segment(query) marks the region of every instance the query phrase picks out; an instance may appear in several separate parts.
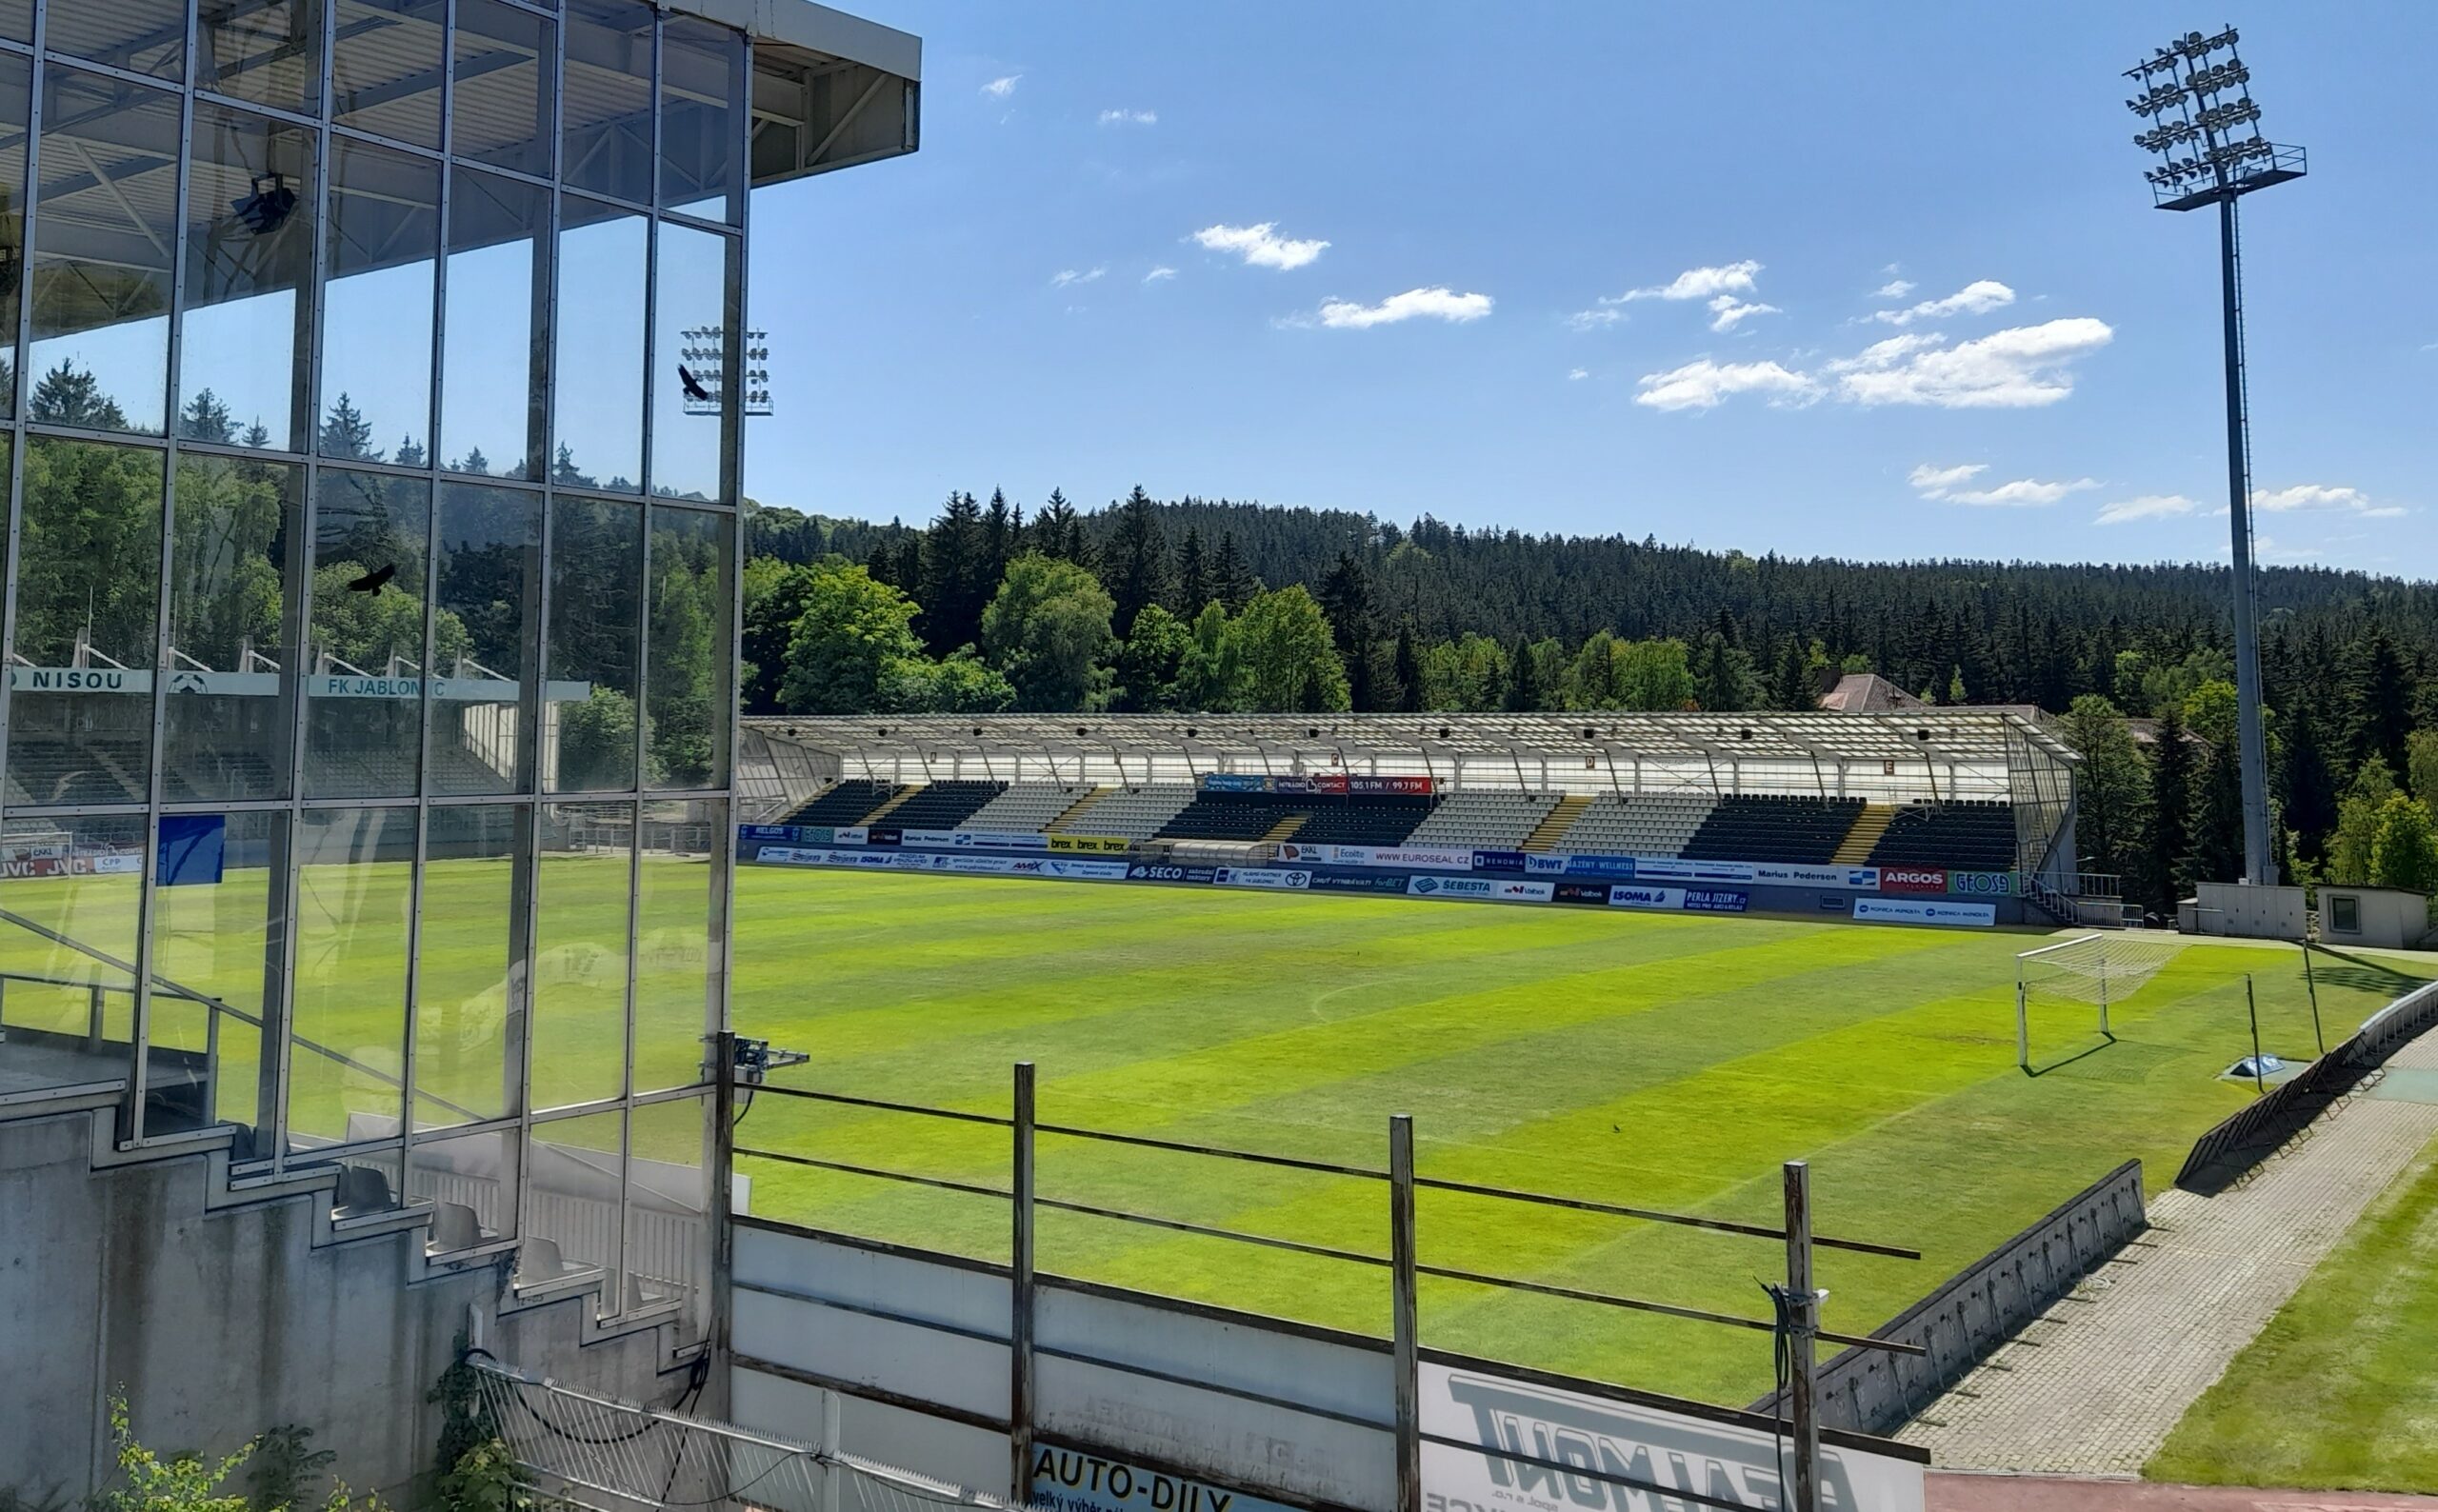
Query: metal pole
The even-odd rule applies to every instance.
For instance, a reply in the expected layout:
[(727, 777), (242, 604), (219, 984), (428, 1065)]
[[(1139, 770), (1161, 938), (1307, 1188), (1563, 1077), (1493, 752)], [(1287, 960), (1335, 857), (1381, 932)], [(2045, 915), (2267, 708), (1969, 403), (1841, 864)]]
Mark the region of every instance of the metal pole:
[(1389, 1122), (1389, 1182), (1391, 1213), (1392, 1355), (1398, 1512), (1420, 1512), (1422, 1505), (1419, 1422), (1417, 1248), (1411, 1115), (1396, 1113)]
[(2245, 881), (2257, 885), (2273, 885), (2277, 881), (2270, 850), (2254, 591), (2253, 544), (2250, 518), (2236, 192), (2224, 188), (2220, 199), (2221, 259), (2230, 509), (2231, 555), (2241, 791), (2244, 829)]
[(2308, 940), (2303, 943), (2302, 953), (2309, 1004), (2312, 1017), (2317, 1054), (2324, 1057), (2326, 1049), (2321, 1019), (2316, 998), (2315, 979), (2311, 968), (2311, 948)]
[(1013, 1066), (1011, 1212), (1009, 1431), (1011, 1454), (1010, 1498), (1018, 1503), (1028, 1502), (1032, 1454), (1034, 1383), (1034, 1064), (1023, 1061)]
[(1808, 1162), (1792, 1161), (1783, 1165), (1788, 1291), (1793, 1313), (1789, 1342), (1790, 1356), (1789, 1403), (1794, 1447), (1794, 1482), (1791, 1497), (1784, 1503), (1791, 1512), (1818, 1512), (1818, 1428), (1815, 1401), (1816, 1368), (1813, 1342), (1818, 1326), (1818, 1294), (1814, 1288)]
[(2019, 1068), (2029, 1073), (2028, 1024), (2028, 1005), (2025, 985), (2019, 977), (2017, 995), (2017, 1032)]
[[(711, 1224), (712, 1265), (708, 1365), (717, 1379), (715, 1386), (725, 1411), (726, 1363), (732, 1346), (733, 1190), (733, 1132), (736, 1117), (734, 1033), (722, 1025), (710, 1038), (713, 1129), (708, 1219)], [(825, 1439), (824, 1449), (836, 1447)]]
[(2256, 1001), (2252, 976), (2246, 974), (2247, 999), (2252, 1051), (2252, 1060), (2257, 1094), (2265, 1094), (2265, 1080), (2261, 1058), (2262, 1054), (2258, 1031)]

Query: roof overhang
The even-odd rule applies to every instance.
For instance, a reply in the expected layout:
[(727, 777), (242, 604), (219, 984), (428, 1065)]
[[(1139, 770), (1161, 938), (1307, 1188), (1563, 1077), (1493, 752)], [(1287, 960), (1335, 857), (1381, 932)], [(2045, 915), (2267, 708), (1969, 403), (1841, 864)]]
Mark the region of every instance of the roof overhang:
[(754, 39), (749, 182), (756, 188), (915, 151), (919, 144), (920, 38), (808, 0), (672, 0), (669, 8), (743, 30)]

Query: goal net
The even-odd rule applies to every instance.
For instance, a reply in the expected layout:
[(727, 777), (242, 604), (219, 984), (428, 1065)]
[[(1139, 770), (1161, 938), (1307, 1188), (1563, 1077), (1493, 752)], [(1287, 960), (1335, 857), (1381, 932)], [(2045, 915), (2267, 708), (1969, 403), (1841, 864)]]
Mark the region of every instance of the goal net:
[(2074, 1005), (2078, 1021), (2083, 1009), (2096, 1009), (2093, 1025), (2103, 1037), (2112, 1038), (2108, 1011), (2145, 985), (2184, 948), (2183, 942), (2143, 939), (2118, 934), (2098, 932), (2018, 954), (2017, 1016), (2019, 1064), (2028, 1071), (2030, 1065), (2030, 1019), (2034, 1008), (2058, 1005)]

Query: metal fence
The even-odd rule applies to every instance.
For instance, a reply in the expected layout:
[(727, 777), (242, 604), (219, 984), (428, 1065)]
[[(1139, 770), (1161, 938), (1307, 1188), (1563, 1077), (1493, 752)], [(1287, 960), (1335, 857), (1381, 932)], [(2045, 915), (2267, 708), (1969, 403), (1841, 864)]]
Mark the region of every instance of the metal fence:
[[(1390, 1117), (1386, 1168), (1236, 1149), (1040, 1121), (1037, 1116), (1033, 1064), (1013, 1066), (1011, 1111), (1006, 1116), (770, 1084), (755, 1084), (751, 1094), (1005, 1129), (1009, 1137), (1009, 1184), (1003, 1187), (737, 1144), (734, 1156), (1009, 1202), (1012, 1292), (1009, 1402), (1012, 1485), (1027, 1486), (1033, 1456), (1037, 1214), (1050, 1210), (1270, 1249), (1387, 1272), (1390, 1305), (1399, 1512), (1422, 1512), (1421, 1449), (1427, 1443), (1478, 1452), (1480, 1445), (1424, 1431), (1419, 1417), (1420, 1322), (1417, 1286), (1427, 1277), (1774, 1336), (1788, 1407), (1779, 1420), (1793, 1462), (1791, 1509), (1813, 1512), (1819, 1507), (1816, 1342), (1899, 1356), (1924, 1355), (1918, 1343), (1823, 1330), (1812, 1261), (1820, 1248), (1917, 1262), (1920, 1253), (1906, 1247), (1812, 1233), (1809, 1164), (1790, 1161), (1783, 1165), (1783, 1223), (1774, 1226), (1431, 1177), (1416, 1172), (1411, 1116)], [(1421, 1259), (1415, 1200), (1423, 1190), (1687, 1228), (1772, 1243), (1783, 1249), (1786, 1283), (1772, 1290), (1776, 1317), (1760, 1318), (1430, 1263)], [(1385, 1184), (1389, 1198), (1389, 1247), (1384, 1255), (1044, 1195), (1037, 1188), (1037, 1145), (1044, 1136)], [(1501, 1457), (1615, 1486), (1622, 1505), (1629, 1491), (1734, 1510), (1745, 1503), (1585, 1466), (1508, 1451)]]

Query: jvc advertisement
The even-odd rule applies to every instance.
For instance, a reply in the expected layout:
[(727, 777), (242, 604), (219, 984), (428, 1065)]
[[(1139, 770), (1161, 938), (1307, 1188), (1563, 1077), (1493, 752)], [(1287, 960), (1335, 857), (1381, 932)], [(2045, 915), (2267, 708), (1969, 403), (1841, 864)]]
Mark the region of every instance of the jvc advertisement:
[(1991, 927), (1995, 923), (1995, 905), (1981, 903), (1957, 903), (1935, 900), (1886, 899), (1856, 899), (1852, 915), (1856, 920)]

